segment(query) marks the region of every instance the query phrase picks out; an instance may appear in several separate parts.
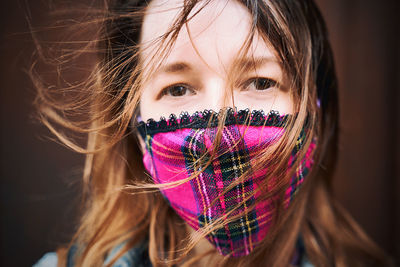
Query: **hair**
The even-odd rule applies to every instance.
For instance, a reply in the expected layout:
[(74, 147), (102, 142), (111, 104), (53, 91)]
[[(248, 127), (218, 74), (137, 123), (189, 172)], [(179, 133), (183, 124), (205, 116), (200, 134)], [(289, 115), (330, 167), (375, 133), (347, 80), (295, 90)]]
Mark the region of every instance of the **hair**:
[[(64, 54), (51, 62), (61, 70), (84, 55), (96, 54), (95, 64), (83, 83), (71, 84), (66, 82), (61, 86), (48, 85), (36, 69), (36, 63), (32, 65), (30, 75), (38, 92), (36, 102), (41, 120), (62, 143), (77, 152), (87, 154), (83, 175), (82, 214), (79, 226), (69, 245), (58, 249), (59, 266), (65, 266), (72, 249), (76, 250), (74, 256), (75, 266), (102, 266), (106, 255), (116, 246), (123, 244), (122, 248), (106, 266), (111, 266), (116, 260), (131, 248), (147, 240), (151, 263), (155, 266), (171, 266), (178, 262), (189, 265), (200, 259), (203, 255), (188, 256), (189, 251), (206, 233), (201, 231), (190, 240), (187, 231), (180, 226), (182, 221), (162, 197), (156, 185), (151, 184), (142, 163), (142, 155), (136, 135), (132, 133), (132, 122), (136, 121), (141, 91), (141, 83), (147, 79), (143, 74), (140, 53), (144, 48), (140, 42), (140, 31), (149, 1), (129, 0), (106, 1), (100, 11), (88, 13), (88, 22), (78, 22), (78, 28), (98, 29), (90, 33), (96, 37), (89, 41), (74, 44), (82, 44), (82, 48), (74, 48), (72, 53)], [(276, 176), (286, 168), (289, 157), (304, 124), (308, 127), (305, 149), (314, 139), (317, 145), (313, 156), (315, 163), (304, 183), (286, 212), (278, 212), (271, 229), (263, 242), (248, 256), (237, 258), (226, 257), (216, 262), (223, 266), (288, 266), (297, 239), (300, 235), (305, 246), (307, 256), (315, 266), (383, 266), (387, 264), (385, 256), (334, 198), (331, 190), (333, 174), (336, 165), (338, 137), (338, 110), (337, 85), (332, 54), (324, 22), (313, 0), (243, 0), (239, 2), (247, 7), (252, 19), (251, 31), (241, 50), (241, 56), (247, 53), (255, 33), (259, 34), (274, 50), (284, 72), (289, 78), (297, 116), (288, 124), (286, 132), (274, 150), (259, 159), (257, 166), (262, 166), (265, 161), (274, 159), (277, 167), (269, 176)], [(194, 7), (207, 5), (210, 1), (187, 0), (174, 23), (164, 35), (155, 38), (154, 42), (158, 48), (151, 60), (150, 66), (157, 66), (168, 54), (183, 26), (202, 9), (193, 13)], [(281, 194), (288, 185), (288, 175), (281, 175), (278, 190), (270, 194)], [(38, 42), (38, 55), (42, 56), (43, 48)], [(218, 220), (212, 227), (217, 228), (224, 224)], [(307, 151), (301, 149), (298, 159)], [(85, 145), (77, 136), (84, 136)], [(301, 161), (297, 159), (293, 172)], [(64, 130), (75, 135), (65, 135)], [(239, 74), (240, 69), (231, 75)]]

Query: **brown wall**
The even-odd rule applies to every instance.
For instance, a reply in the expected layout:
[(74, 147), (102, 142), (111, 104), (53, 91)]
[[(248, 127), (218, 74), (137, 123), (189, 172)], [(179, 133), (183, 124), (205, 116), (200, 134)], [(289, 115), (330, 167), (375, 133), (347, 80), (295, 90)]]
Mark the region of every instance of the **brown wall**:
[(335, 190), (339, 199), (376, 242), (393, 255), (400, 253), (399, 236), (400, 194), (400, 159), (399, 148), (400, 126), (399, 61), (399, 22), (398, 17), (399, 1), (331, 0), (318, 0), (317, 2), (322, 10), (328, 25), (336, 61), (340, 88), (341, 128), (340, 157), (336, 177)]
[[(340, 85), (341, 127), (340, 157), (335, 184), (335, 191), (339, 199), (376, 242), (380, 244), (391, 255), (400, 259), (399, 235), (400, 217), (400, 165), (399, 146), (400, 108), (399, 41), (398, 0), (377, 1), (373, 0), (317, 0), (327, 21), (335, 54)], [(1, 129), (0, 134), (1, 168), (1, 237), (0, 266), (28, 266), (35, 262), (44, 252), (52, 250), (61, 242), (68, 240), (74, 226), (79, 175), (83, 158), (48, 140), (49, 133), (32, 119), (34, 90), (24, 71), (28, 66), (33, 49), (26, 17), (36, 26), (47, 25), (48, 1), (2, 1), (0, 5), (0, 56), (0, 79)]]

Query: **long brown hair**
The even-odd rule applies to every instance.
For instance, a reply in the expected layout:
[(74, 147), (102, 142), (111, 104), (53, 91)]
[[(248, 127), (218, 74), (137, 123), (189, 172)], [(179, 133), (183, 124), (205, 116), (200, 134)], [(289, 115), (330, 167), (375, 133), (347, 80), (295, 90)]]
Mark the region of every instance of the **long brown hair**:
[[(59, 250), (59, 266), (65, 266), (69, 253), (74, 249), (75, 266), (103, 266), (105, 256), (118, 245), (124, 244), (122, 248), (108, 265), (112, 265), (123, 253), (142, 242), (148, 242), (150, 260), (154, 266), (169, 266), (178, 262), (190, 265), (204, 255), (197, 255), (190, 259), (186, 256), (194, 245), (204, 234), (190, 240), (186, 231), (178, 226), (182, 221), (168, 205), (146, 176), (136, 135), (130, 132), (136, 119), (140, 97), (140, 84), (145, 80), (139, 58), (141, 49), (140, 38), (141, 24), (146, 13), (147, 1), (129, 0), (113, 0), (98, 12), (91, 12), (90, 20), (86, 25), (92, 29), (98, 27), (94, 40), (84, 43), (84, 48), (70, 54), (72, 60), (82, 54), (94, 52), (97, 56), (96, 63), (84, 83), (68, 85), (58, 91), (42, 81), (33, 64), (30, 74), (38, 92), (36, 102), (41, 120), (66, 146), (87, 155), (83, 178), (83, 212), (79, 227), (68, 246)], [(331, 190), (332, 177), (336, 162), (338, 137), (338, 110), (337, 85), (332, 54), (324, 22), (314, 2), (310, 0), (298, 0), (246, 1), (238, 1), (247, 7), (252, 17), (252, 27), (248, 39), (244, 41), (242, 54), (246, 54), (256, 31), (273, 48), (285, 73), (289, 78), (297, 116), (288, 124), (286, 134), (272, 152), (278, 167), (269, 176), (276, 176), (287, 164), (288, 157), (304, 124), (309, 125), (304, 148), (314, 140), (317, 142), (314, 158), (314, 166), (287, 212), (278, 214), (266, 239), (250, 255), (240, 258), (225, 258), (217, 263), (223, 266), (288, 266), (298, 237), (303, 240), (308, 258), (317, 266), (381, 266), (385, 264), (384, 255), (333, 198)], [(180, 14), (168, 32), (154, 40), (159, 47), (152, 61), (153, 66), (164, 59), (184, 24), (193, 17), (192, 10), (197, 5), (206, 6), (210, 1), (185, 1)], [(64, 134), (62, 128), (86, 136), (87, 145), (79, 144), (73, 136)], [(57, 66), (69, 64), (64, 55), (54, 62)], [(278, 190), (272, 193), (281, 194), (287, 184), (287, 174)], [(262, 166), (265, 160), (271, 160), (271, 153), (267, 153), (265, 159), (260, 159), (257, 165)], [(212, 227), (222, 227), (220, 221)], [(300, 160), (306, 152), (300, 151)], [(65, 94), (73, 96), (68, 99)]]

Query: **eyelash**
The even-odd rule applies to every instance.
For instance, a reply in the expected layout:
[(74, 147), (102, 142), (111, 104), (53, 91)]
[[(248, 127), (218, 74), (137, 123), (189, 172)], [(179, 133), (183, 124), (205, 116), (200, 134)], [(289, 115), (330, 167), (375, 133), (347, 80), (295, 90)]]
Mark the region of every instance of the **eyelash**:
[[(195, 94), (194, 89), (190, 86), (186, 84), (182, 83), (179, 83), (168, 86), (161, 90), (159, 97), (160, 98), (166, 96), (177, 97), (181, 97), (186, 95), (187, 91), (188, 90), (192, 91), (193, 94)], [(249, 86), (253, 83), (262, 81), (263, 83), (268, 85), (263, 85), (262, 89), (260, 90), (256, 88), (256, 91), (263, 91), (272, 87), (278, 86), (278, 82), (274, 80), (269, 78), (259, 77), (255, 77), (250, 79), (249, 79), (240, 86), (240, 87), (245, 89), (243, 90), (249, 90)], [(174, 93), (178, 93), (178, 95), (173, 95), (170, 90), (175, 88), (180, 87), (181, 87), (185, 89), (184, 93), (179, 95), (179, 94), (180, 93), (176, 92)]]
[(269, 78), (260, 77), (256, 77), (248, 80), (241, 86), (245, 90), (249, 90), (248, 87), (253, 83), (262, 81), (264, 84), (261, 89), (256, 88), (256, 91), (263, 91), (270, 88), (278, 86), (278, 82), (274, 80)]
[(175, 84), (168, 86), (161, 90), (159, 99), (160, 98), (164, 96), (178, 97), (182, 97), (182, 96), (186, 95), (186, 91), (185, 93), (181, 95), (175, 96), (171, 95), (169, 90), (174, 89), (172, 88), (182, 87), (186, 89), (184, 90), (189, 90), (193, 92), (194, 92), (194, 88), (193, 90), (192, 87), (186, 84), (185, 84), (177, 83), (179, 84)]

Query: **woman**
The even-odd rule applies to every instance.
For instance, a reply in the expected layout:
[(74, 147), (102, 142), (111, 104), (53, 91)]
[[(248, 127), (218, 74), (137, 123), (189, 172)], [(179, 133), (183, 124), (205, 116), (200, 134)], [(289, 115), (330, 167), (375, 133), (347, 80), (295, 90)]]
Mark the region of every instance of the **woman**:
[[(338, 119), (337, 87), (332, 57), (324, 23), (314, 3), (302, 0), (256, 1), (164, 1), (160, 0), (146, 1), (118, 0), (107, 5), (101, 35), (96, 42), (99, 61), (84, 89), (90, 89), (89, 97), (73, 101), (72, 105), (55, 105), (52, 96), (38, 84), (38, 106), (45, 124), (68, 146), (87, 155), (84, 178), (86, 204), (79, 228), (69, 246), (58, 250), (57, 259), (59, 266), (111, 266), (121, 264), (136, 266), (289, 266), (383, 266), (385, 262), (381, 252), (333, 199), (330, 188), (337, 153)], [(71, 130), (88, 134), (88, 146), (82, 148), (53, 127), (57, 123)], [(88, 120), (72, 121), (65, 115), (77, 108), (81, 110), (89, 106)], [(49, 264), (56, 254), (49, 254), (37, 264)]]

